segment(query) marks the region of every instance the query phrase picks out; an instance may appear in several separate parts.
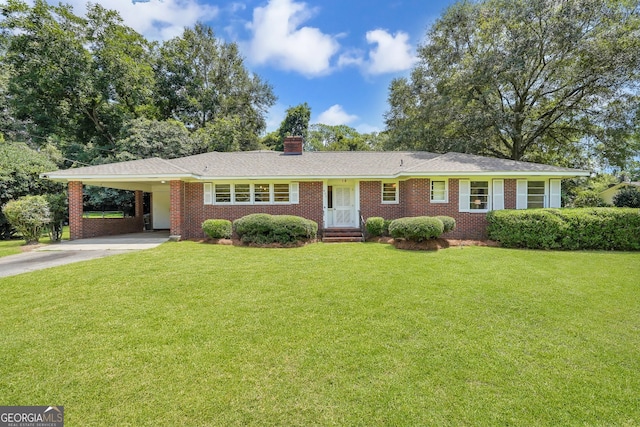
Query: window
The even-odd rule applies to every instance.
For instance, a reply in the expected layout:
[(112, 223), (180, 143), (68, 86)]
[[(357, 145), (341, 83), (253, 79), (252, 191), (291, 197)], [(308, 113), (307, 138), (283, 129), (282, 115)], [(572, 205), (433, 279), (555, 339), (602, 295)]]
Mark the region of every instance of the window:
[(231, 203), (231, 184), (215, 184), (215, 203)]
[(517, 192), (516, 209), (523, 209), (553, 207), (560, 207), (561, 203), (560, 180), (556, 179), (552, 179), (548, 181), (540, 180), (530, 180), (522, 179), (517, 181)]
[(489, 205), (489, 185), (488, 181), (471, 181), (470, 184), (470, 207), (469, 205), (470, 210), (487, 210)]
[(527, 208), (545, 208), (545, 181), (528, 181), (527, 186)]
[(430, 199), (432, 203), (444, 203), (448, 201), (447, 181), (441, 181), (431, 180), (431, 194)]
[(236, 203), (251, 203), (251, 189), (250, 184), (235, 184), (235, 190), (234, 199)]
[(254, 184), (254, 202), (259, 203), (268, 203), (270, 200), (270, 184)]
[(238, 183), (240, 184), (205, 183), (203, 187), (204, 193), (204, 204), (208, 205), (213, 204), (299, 204), (299, 183), (294, 182), (292, 183), (276, 183), (272, 184), (264, 183), (252, 184)]
[(382, 183), (382, 203), (398, 203), (398, 183)]
[(289, 189), (289, 184), (275, 184), (273, 185), (274, 191), (274, 202), (279, 203), (284, 203), (289, 202), (290, 198), (289, 197), (290, 187)]

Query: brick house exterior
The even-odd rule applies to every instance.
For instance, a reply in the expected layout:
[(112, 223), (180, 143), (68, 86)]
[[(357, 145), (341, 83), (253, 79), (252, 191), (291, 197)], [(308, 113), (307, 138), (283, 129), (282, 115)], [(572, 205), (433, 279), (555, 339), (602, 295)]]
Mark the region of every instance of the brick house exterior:
[[(46, 178), (68, 183), (71, 239), (143, 231), (144, 224), (142, 208), (143, 192), (151, 193), (152, 207), (149, 224), (154, 229), (169, 229), (172, 236), (184, 239), (203, 238), (202, 221), (213, 218), (234, 220), (252, 213), (260, 213), (297, 215), (317, 222), (321, 230), (342, 227), (360, 227), (367, 218), (375, 216), (387, 219), (425, 215), (429, 216), (446, 215), (456, 219), (456, 229), (442, 237), (478, 239), (486, 237), (486, 212), (496, 209), (520, 209), (536, 207), (560, 207), (561, 179), (589, 175), (587, 171), (455, 153), (440, 154), (417, 152), (302, 152), (302, 139), (290, 137), (285, 143), (285, 153), (265, 151), (226, 153), (211, 153), (170, 160), (155, 158), (51, 172), (41, 175)], [(133, 218), (91, 219), (82, 217), (82, 193), (84, 185), (95, 185), (136, 191), (136, 212)]]

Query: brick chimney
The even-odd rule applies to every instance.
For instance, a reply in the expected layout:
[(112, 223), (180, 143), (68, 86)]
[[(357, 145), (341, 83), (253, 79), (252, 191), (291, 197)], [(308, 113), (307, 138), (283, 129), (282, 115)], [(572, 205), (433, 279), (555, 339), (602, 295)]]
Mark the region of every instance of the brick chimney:
[(301, 155), (303, 151), (303, 137), (299, 136), (289, 136), (284, 138), (284, 155)]

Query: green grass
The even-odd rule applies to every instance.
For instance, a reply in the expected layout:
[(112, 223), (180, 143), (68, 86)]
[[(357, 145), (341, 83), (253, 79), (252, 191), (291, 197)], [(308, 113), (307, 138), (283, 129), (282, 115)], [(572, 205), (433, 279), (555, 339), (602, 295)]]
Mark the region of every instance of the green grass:
[[(13, 240), (0, 240), (0, 257), (22, 253), (24, 251), (20, 248), (26, 245), (24, 239), (15, 239)], [(51, 240), (48, 235), (44, 233), (41, 238), (39, 243), (44, 244), (52, 244)], [(68, 225), (63, 227), (62, 240), (69, 240), (69, 229)]]
[(84, 212), (83, 213), (83, 217), (86, 218), (124, 218), (124, 212), (122, 211), (86, 211)]
[(380, 244), (312, 245), (295, 249), (258, 249), (182, 242), (164, 244), (155, 249), (0, 279), (0, 394), (3, 405), (64, 405), (67, 426), (86, 425), (279, 425), (475, 425), (639, 425), (640, 419), (640, 255), (636, 253), (586, 252), (544, 252), (472, 247), (447, 249), (437, 252), (405, 252)]

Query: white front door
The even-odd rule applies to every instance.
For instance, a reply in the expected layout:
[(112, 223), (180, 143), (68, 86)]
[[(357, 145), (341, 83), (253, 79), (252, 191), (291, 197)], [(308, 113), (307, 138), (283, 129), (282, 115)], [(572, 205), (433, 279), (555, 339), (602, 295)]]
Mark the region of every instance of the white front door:
[(356, 227), (356, 219), (354, 197), (352, 187), (345, 187), (333, 186), (333, 227)]

